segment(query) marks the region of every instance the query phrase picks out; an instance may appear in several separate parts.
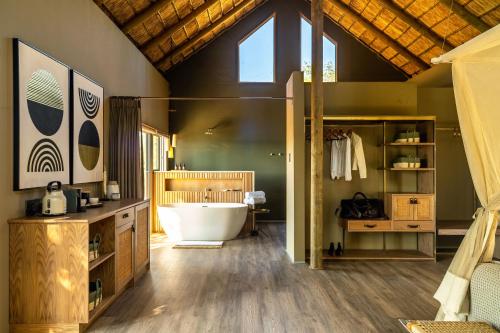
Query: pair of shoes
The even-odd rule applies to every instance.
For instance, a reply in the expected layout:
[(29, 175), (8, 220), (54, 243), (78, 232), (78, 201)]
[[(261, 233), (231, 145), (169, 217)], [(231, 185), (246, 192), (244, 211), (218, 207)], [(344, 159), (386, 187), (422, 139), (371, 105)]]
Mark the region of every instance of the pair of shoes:
[(330, 246), (328, 250), (328, 254), (331, 256), (334, 256), (334, 253), (336, 256), (340, 256), (343, 254), (343, 250), (339, 241), (336, 250), (333, 241), (332, 243), (331, 241)]
[(341, 246), (341, 244), (339, 241), (338, 244), (336, 251), (335, 249), (335, 254), (336, 256), (340, 256), (343, 255), (343, 250)]

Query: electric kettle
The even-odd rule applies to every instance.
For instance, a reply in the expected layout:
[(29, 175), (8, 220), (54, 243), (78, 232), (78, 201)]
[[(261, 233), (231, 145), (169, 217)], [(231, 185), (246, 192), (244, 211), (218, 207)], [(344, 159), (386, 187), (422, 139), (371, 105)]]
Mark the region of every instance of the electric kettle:
[(46, 189), (46, 193), (42, 200), (42, 211), (43, 215), (50, 215), (52, 216), (57, 215), (61, 215), (66, 214), (66, 198), (63, 192), (61, 182), (57, 181), (53, 181), (48, 184)]

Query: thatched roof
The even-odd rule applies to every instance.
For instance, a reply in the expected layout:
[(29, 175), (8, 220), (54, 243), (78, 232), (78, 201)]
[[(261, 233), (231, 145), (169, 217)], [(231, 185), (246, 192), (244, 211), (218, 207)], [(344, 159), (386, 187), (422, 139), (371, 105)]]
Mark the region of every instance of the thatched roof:
[[(431, 58), (462, 44), (490, 28), (500, 23), (500, 0), (324, 0), (324, 11), (326, 16), (386, 60), (410, 76), (429, 68)], [(165, 72), (197, 52), (211, 41), (267, 0), (93, 0), (107, 14), (161, 72)]]

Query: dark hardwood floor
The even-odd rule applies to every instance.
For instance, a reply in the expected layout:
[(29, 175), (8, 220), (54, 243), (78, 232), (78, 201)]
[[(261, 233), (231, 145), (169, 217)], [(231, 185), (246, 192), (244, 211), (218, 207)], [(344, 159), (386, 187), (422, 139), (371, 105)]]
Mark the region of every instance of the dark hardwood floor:
[(171, 249), (170, 245), (158, 240), (153, 242), (151, 270), (135, 287), (126, 291), (88, 331), (93, 332), (263, 332), (337, 332), (341, 333), (382, 332), (402, 332), (396, 318), (433, 319), (439, 305), (432, 297), (450, 261), (413, 263), (403, 262), (343, 262), (330, 264), (328, 270), (312, 271), (304, 264), (290, 265), (284, 249), (284, 224), (260, 224), (261, 234), (257, 237), (226, 242), (222, 250), (197, 250)]

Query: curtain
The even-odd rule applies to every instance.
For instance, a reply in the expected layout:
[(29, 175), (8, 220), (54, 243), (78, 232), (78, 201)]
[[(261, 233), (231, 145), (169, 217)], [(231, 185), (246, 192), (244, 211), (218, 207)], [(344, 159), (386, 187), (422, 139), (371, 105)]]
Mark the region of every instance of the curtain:
[(109, 179), (118, 181), (122, 198), (137, 198), (141, 199), (144, 197), (143, 188), (143, 176), (141, 158), (141, 147), (140, 143), (141, 123), (141, 115), (140, 102), (138, 99), (129, 97), (111, 97), (110, 102), (109, 151), (110, 149), (109, 172)]
[(440, 285), (434, 296), (441, 304), (436, 320), (466, 320), (469, 308), (469, 297), (468, 293), (470, 280), (475, 267), (482, 262), (491, 262), (495, 246), (495, 234), (498, 222), (498, 211), (500, 207), (500, 144), (498, 144), (500, 129), (500, 25), (442, 56), (433, 60), (434, 63), (451, 62), (456, 106), (466, 154), (474, 185), (482, 206), (474, 215), (475, 220), (467, 232)]

